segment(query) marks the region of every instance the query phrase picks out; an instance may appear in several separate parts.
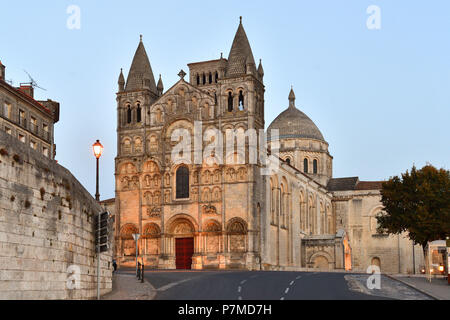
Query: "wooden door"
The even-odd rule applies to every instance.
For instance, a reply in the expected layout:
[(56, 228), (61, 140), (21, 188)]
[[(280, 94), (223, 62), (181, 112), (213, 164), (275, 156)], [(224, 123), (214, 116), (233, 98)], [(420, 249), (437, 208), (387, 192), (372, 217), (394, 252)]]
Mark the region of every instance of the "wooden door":
[(192, 238), (177, 238), (176, 241), (176, 268), (179, 269), (191, 269), (192, 260), (192, 256), (194, 251), (194, 239)]

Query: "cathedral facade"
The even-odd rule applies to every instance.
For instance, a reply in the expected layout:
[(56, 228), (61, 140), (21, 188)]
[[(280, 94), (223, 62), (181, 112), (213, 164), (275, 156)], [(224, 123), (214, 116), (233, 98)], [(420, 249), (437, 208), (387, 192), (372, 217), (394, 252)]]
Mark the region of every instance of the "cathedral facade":
[[(126, 82), (122, 70), (119, 77), (117, 99), (117, 155), (115, 162), (116, 198), (105, 202), (115, 213), (115, 255), (119, 265), (134, 265), (137, 254), (148, 268), (169, 269), (215, 269), (294, 270), (305, 268), (363, 270), (375, 263), (387, 272), (407, 272), (413, 245), (404, 238), (376, 234), (376, 215), (382, 211), (379, 192), (382, 182), (365, 182), (355, 178), (332, 178), (332, 157), (328, 151), (328, 144), (315, 124), (296, 107), (294, 90), (288, 94), (289, 105), (268, 127), (267, 148), (262, 148), (258, 137), (258, 152), (254, 152), (249, 132), (264, 133), (264, 71), (260, 60), (257, 66), (241, 19), (228, 58), (189, 63), (189, 76), (181, 69), (179, 81), (165, 92), (161, 78), (156, 82), (141, 36)], [(276, 170), (264, 171), (266, 163), (260, 160), (261, 150), (277, 163)], [(233, 149), (222, 152), (209, 146), (218, 146), (218, 134), (209, 136), (208, 132), (217, 132), (224, 144), (232, 143)], [(234, 148), (235, 139), (242, 131), (245, 135), (243, 149)], [(195, 146), (190, 149), (178, 149), (181, 143)], [(214, 161), (207, 161), (205, 149)], [(132, 234), (141, 234), (136, 243)], [(270, 132), (279, 133), (271, 137)]]

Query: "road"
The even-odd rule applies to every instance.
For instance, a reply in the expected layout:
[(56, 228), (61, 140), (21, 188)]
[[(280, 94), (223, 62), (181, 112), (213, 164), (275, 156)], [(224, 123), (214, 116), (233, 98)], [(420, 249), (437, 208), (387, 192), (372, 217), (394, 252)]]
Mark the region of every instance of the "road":
[[(145, 278), (157, 291), (156, 300), (308, 300), (312, 299), (327, 300), (377, 300), (382, 299), (425, 300), (430, 298), (420, 293), (420, 292), (387, 277), (381, 275), (381, 288), (371, 290), (366, 287), (367, 275), (325, 272), (292, 272), (248, 271), (183, 271), (173, 270), (155, 271), (145, 271)], [(119, 271), (121, 272), (134, 273), (133, 269)]]

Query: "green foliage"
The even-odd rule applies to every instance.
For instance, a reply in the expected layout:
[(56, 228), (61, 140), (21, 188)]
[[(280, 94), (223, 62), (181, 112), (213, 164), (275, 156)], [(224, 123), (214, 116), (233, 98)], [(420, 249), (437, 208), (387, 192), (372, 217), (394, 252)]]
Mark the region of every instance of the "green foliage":
[(379, 231), (382, 231), (393, 234), (397, 234), (407, 231), (412, 241), (425, 247), (428, 242), (436, 240), (443, 239), (450, 234), (450, 171), (442, 169), (438, 169), (428, 164), (418, 171), (414, 165), (411, 172), (406, 171), (401, 177), (395, 176), (388, 181), (383, 183), (381, 193), (385, 213), (377, 218), (379, 225)]

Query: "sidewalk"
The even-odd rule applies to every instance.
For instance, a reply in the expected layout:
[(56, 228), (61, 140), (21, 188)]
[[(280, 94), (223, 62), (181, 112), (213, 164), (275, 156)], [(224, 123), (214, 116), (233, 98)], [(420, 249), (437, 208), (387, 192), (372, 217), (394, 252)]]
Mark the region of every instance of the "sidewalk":
[(156, 295), (156, 289), (148, 282), (146, 280), (142, 283), (138, 280), (134, 274), (114, 273), (113, 278), (112, 292), (109, 293), (101, 297), (101, 300), (152, 300)]
[(447, 281), (447, 279), (439, 278), (432, 278), (431, 283), (429, 281), (424, 275), (416, 275), (412, 276), (404, 275), (390, 275), (392, 278), (410, 286), (428, 295), (433, 297), (438, 300), (450, 300), (450, 286)]

